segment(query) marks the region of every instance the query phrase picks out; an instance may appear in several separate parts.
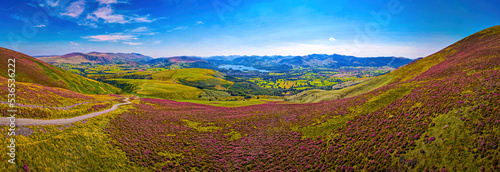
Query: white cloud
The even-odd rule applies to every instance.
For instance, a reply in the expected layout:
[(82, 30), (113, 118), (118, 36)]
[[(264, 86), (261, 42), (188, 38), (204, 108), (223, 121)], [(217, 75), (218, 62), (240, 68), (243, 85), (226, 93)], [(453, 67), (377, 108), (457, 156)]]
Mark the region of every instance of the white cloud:
[(333, 41), (331, 42), (335, 41), (335, 38), (331, 37), (330, 36), (329, 41)]
[(33, 26), (35, 27), (42, 28), (42, 27), (46, 27), (46, 25), (44, 24), (41, 24)]
[(92, 27), (93, 28), (97, 28), (97, 25), (94, 23), (87, 20), (83, 20), (81, 21), (80, 22), (79, 20), (78, 25)]
[(204, 24), (204, 22), (202, 21), (198, 21), (197, 24)]
[(140, 45), (144, 43), (140, 42), (123, 42), (124, 44), (131, 45)]
[(117, 3), (117, 0), (96, 0), (101, 4), (108, 4)]
[(108, 41), (113, 42), (122, 41), (126, 41), (135, 39), (139, 39), (132, 35), (128, 35), (120, 33), (116, 33), (114, 34), (102, 35), (86, 36), (82, 38), (87, 39), (88, 39), (91, 41)]
[(131, 16), (127, 16), (119, 14), (116, 14), (111, 6), (107, 5), (99, 8), (91, 14), (88, 14), (87, 19), (86, 17), (88, 23), (93, 23), (98, 22), (98, 19), (103, 19), (105, 23), (118, 23), (122, 24), (129, 23), (150, 23), (155, 21), (158, 19), (148, 19), (149, 15), (143, 16), (137, 16), (139, 15)]
[(189, 28), (188, 26), (180, 26), (173, 29), (174, 30), (183, 30)]
[(58, 6), (60, 1), (61, 0), (54, 1), (50, 0), (46, 0), (46, 2), (49, 6), (54, 7)]
[(71, 44), (69, 45), (76, 46), (80, 44), (70, 41), (69, 43)]
[(190, 28), (187, 26), (179, 26), (177, 27), (172, 29), (167, 31), (167, 32), (171, 32), (177, 30), (184, 30)]
[(83, 11), (84, 11), (85, 5), (85, 0), (78, 0), (78, 1), (71, 3), (70, 6), (66, 7), (66, 12), (62, 13), (59, 14), (63, 15), (68, 16), (75, 18), (78, 18)]
[[(40, 0), (39, 6), (47, 9), (50, 11), (49, 15), (54, 15), (62, 19), (69, 20), (77, 23), (78, 25), (96, 28), (101, 24), (112, 23), (126, 24), (127, 23), (150, 23), (163, 18), (151, 18), (149, 14), (145, 15), (134, 14), (126, 13), (122, 13), (116, 10), (113, 4), (120, 3), (128, 3), (127, 0), (95, 0), (100, 4), (96, 7), (92, 7), (88, 5), (89, 0)], [(11, 15), (12, 18), (20, 18), (15, 15)], [(79, 19), (75, 21), (73, 18)], [(86, 17), (79, 17), (84, 16)]]
[[(93, 12), (93, 14), (96, 18), (100, 18), (104, 20), (106, 24), (107, 23), (120, 23), (122, 24), (130, 22), (128, 21), (127, 21), (123, 15), (117, 14), (113, 14), (113, 9), (109, 6), (104, 6), (106, 7), (101, 7), (96, 11)], [(88, 16), (87, 18), (89, 18)]]
[(94, 15), (87, 14), (86, 19), (82, 20), (81, 19), (78, 23), (78, 25), (91, 27), (93, 28), (97, 28), (97, 26), (95, 22), (99, 21), (98, 20), (97, 17), (93, 16)]
[(138, 16), (134, 17), (130, 17), (130, 20), (138, 23), (150, 23), (155, 21), (158, 19), (148, 19), (149, 15), (141, 17)]
[(86, 19), (90, 20), (91, 21), (98, 21), (98, 18), (92, 15), (88, 14), (87, 15)]

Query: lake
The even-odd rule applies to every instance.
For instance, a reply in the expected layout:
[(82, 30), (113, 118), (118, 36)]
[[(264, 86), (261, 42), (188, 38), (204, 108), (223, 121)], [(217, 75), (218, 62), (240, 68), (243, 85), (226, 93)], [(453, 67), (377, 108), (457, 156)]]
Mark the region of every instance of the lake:
[(244, 71), (253, 71), (266, 72), (270, 72), (266, 70), (257, 69), (253, 67), (251, 67), (240, 65), (222, 65), (217, 68), (226, 69), (230, 69)]

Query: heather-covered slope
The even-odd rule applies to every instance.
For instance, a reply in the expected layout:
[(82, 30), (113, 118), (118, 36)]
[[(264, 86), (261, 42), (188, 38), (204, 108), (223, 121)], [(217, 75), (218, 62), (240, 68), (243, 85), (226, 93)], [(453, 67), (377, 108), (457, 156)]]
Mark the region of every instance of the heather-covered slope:
[(337, 99), (351, 97), (363, 94), (391, 83), (401, 82), (409, 80), (416, 80), (437, 79), (455, 76), (464, 71), (473, 72), (478, 72), (478, 70), (485, 70), (498, 69), (499, 65), (498, 55), (500, 54), (500, 43), (497, 37), (500, 28), (497, 26), (482, 31), (466, 38), (434, 54), (422, 59), (417, 60), (394, 71), (385, 75), (374, 78), (369, 81), (350, 87), (339, 90), (324, 91), (322, 90), (312, 90), (306, 91), (288, 98), (290, 101), (307, 103), (324, 101)]
[(78, 75), (49, 64), (24, 54), (0, 47), (0, 77), (8, 78), (7, 77), (8, 58), (16, 58), (16, 77), (16, 81), (31, 83), (34, 83), (46, 86), (64, 88), (80, 93), (95, 94), (110, 94), (119, 92), (119, 89), (110, 85), (92, 80)]
[(106, 132), (116, 141), (112, 144), (122, 149), (133, 163), (160, 171), (186, 171), (190, 170), (209, 171), (269, 170), (274, 171), (469, 171), (498, 171), (500, 159), (500, 99), (499, 95), (500, 91), (500, 25), (485, 30), (466, 38), (438, 53), (417, 61), (391, 73), (394, 78), (390, 83), (367, 93), (353, 97), (312, 104), (267, 104), (236, 108), (215, 107), (195, 104), (153, 99), (142, 99), (141, 104), (136, 104), (134, 109), (118, 118), (112, 120)]

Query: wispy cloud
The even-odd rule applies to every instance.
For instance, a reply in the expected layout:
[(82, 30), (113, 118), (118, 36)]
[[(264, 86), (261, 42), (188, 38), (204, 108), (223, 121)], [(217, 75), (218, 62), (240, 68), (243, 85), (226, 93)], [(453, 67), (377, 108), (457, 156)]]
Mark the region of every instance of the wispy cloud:
[(99, 19), (105, 20), (104, 21), (104, 23), (118, 23), (122, 24), (129, 23), (150, 23), (155, 21), (158, 19), (149, 19), (149, 15), (143, 16), (136, 15), (132, 16), (128, 16), (120, 14), (115, 13), (114, 9), (109, 5), (104, 6), (100, 7), (97, 10), (92, 13), (87, 15), (86, 20), (85, 22), (80, 22), (83, 23), (97, 23)]
[(335, 41), (335, 38), (331, 37), (330, 36), (329, 41), (333, 41), (331, 42)]
[(76, 46), (80, 44), (70, 41), (69, 43), (71, 44), (69, 45)]
[(131, 21), (139, 23), (150, 23), (155, 21), (158, 19), (151, 19), (147, 18), (149, 17), (149, 14), (145, 16), (140, 17), (142, 16), (140, 16), (130, 17)]
[(197, 21), (197, 24), (202, 25), (200, 24), (204, 24), (204, 22), (202, 21)]
[(162, 41), (160, 40), (156, 40), (158, 41), (155, 41), (151, 44), (154, 45), (158, 45), (162, 43)]
[(46, 25), (44, 24), (41, 24), (33, 26), (35, 27), (42, 28), (42, 27), (46, 27)]
[(97, 0), (97, 2), (99, 2), (101, 4), (111, 4), (119, 2), (116, 0)]
[(177, 30), (184, 30), (189, 28), (189, 26), (179, 26), (177, 27), (172, 29), (167, 31), (167, 32), (171, 32)]
[(140, 42), (123, 42), (124, 44), (131, 45), (140, 45), (144, 43)]
[[(71, 3), (70, 6), (66, 7), (66, 12), (60, 14), (64, 16), (69, 16), (74, 18), (78, 18), (83, 11), (84, 11), (85, 7), (85, 0), (78, 0), (78, 1)], [(59, 2), (58, 0), (57, 4)]]
[(113, 9), (109, 6), (104, 6), (106, 7), (101, 7), (96, 11), (93, 12), (94, 17), (97, 18), (103, 19), (105, 22), (106, 23), (120, 23), (122, 24), (130, 22), (126, 20), (124, 16), (125, 15), (117, 14), (113, 14)]
[(13, 19), (22, 21), (26, 20), (26, 18), (18, 14), (12, 14), (9, 16)]
[[(36, 6), (44, 8), (47, 10), (50, 16), (55, 16), (65, 20), (68, 20), (76, 23), (81, 26), (96, 28), (102, 24), (106, 24), (113, 23), (117, 24), (140, 23), (151, 23), (163, 18), (153, 18), (148, 14), (140, 14), (132, 13), (124, 11), (118, 11), (114, 5), (120, 3), (128, 3), (128, 0), (95, 0), (99, 5), (93, 5), (92, 0), (33, 0), (38, 3)], [(11, 15), (11, 19), (15, 17), (19, 18), (19, 16)]]
[(137, 33), (150, 32), (150, 30), (146, 27), (138, 27), (138, 28), (130, 30), (130, 32)]
[(115, 34), (102, 35), (86, 36), (82, 38), (87, 39), (91, 41), (100, 41), (98, 42), (107, 41), (113, 42), (122, 41), (127, 41), (137, 39), (139, 39), (132, 35), (123, 34), (121, 33), (113, 33)]
[(56, 0), (52, 1), (54, 0), (46, 0), (46, 4), (52, 7), (55, 7), (59, 5), (60, 0), (54, 1)]
[(140, 45), (144, 43), (140, 42), (130, 42), (130, 40), (138, 40), (140, 36), (151, 35), (155, 35), (156, 33), (151, 31), (148, 27), (137, 27), (139, 28), (125, 30), (124, 32), (119, 32), (110, 34), (100, 35), (86, 36), (81, 38), (87, 39), (90, 41), (96, 41), (121, 42), (130, 45)]
[(98, 21), (97, 17), (93, 16), (94, 15), (87, 14), (86, 19), (80, 20), (77, 24), (82, 26), (86, 26), (94, 28), (97, 28), (96, 22)]
[(151, 31), (148, 27), (138, 27), (138, 28), (130, 30), (125, 31), (125, 32), (133, 34), (142, 35), (155, 35), (156, 33)]

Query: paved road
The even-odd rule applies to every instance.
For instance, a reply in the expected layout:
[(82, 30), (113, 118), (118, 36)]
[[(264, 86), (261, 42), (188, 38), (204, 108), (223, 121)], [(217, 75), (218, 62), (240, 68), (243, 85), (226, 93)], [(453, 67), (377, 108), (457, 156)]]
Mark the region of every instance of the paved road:
[[(15, 122), (17, 126), (39, 125), (59, 125), (68, 124), (83, 120), (97, 116), (114, 111), (115, 110), (121, 105), (130, 104), (131, 102), (127, 98), (125, 99), (126, 103), (122, 103), (116, 104), (111, 108), (106, 110), (101, 111), (92, 113), (86, 115), (70, 118), (49, 120), (35, 119), (15, 118)], [(10, 125), (10, 119), (6, 117), (0, 117), (0, 125)]]

